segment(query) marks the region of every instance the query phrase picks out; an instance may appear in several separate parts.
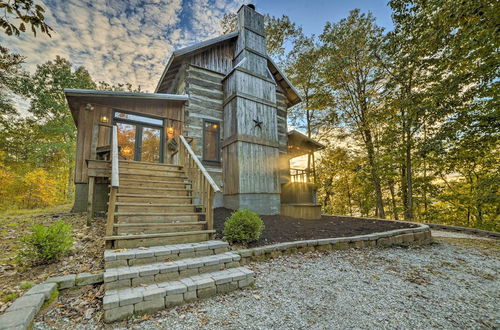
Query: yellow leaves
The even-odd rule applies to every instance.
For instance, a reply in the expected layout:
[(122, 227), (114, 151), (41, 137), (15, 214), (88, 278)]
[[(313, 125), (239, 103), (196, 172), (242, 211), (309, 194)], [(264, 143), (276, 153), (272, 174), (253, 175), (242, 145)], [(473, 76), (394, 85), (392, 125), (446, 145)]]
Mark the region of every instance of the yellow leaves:
[(49, 206), (54, 205), (57, 201), (57, 197), (56, 182), (50, 176), (48, 172), (42, 169), (35, 169), (25, 175), (21, 181), (20, 187), (21, 193), (16, 198), (21, 205), (26, 208), (31, 208)]

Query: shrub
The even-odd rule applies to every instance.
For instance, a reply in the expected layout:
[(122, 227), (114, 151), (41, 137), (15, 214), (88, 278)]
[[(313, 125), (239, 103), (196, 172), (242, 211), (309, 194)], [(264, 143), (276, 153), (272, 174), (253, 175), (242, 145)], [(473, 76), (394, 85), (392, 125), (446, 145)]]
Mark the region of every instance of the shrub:
[(231, 217), (225, 221), (223, 235), (229, 243), (237, 243), (246, 244), (258, 240), (264, 228), (263, 220), (255, 213), (247, 209), (243, 210), (238, 210), (232, 213)]
[(32, 233), (22, 238), (21, 240), (24, 245), (19, 253), (19, 257), (21, 260), (30, 264), (46, 264), (56, 261), (68, 252), (73, 243), (72, 235), (72, 229), (71, 225), (64, 222), (65, 221), (57, 220), (54, 224), (47, 226), (36, 224), (32, 226)]

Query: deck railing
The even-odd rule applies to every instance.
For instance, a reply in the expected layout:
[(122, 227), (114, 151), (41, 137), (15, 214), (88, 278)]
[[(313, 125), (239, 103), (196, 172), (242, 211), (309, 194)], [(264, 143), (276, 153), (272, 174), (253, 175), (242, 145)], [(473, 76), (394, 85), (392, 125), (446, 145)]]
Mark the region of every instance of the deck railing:
[(118, 145), (117, 128), (115, 125), (112, 127), (111, 148), (111, 185), (109, 199), (107, 219), (106, 232), (107, 236), (113, 236), (114, 216), (116, 205), (116, 197), (117, 191), (119, 187), (119, 166)]
[(179, 162), (184, 168), (188, 176), (192, 182), (192, 191), (193, 197), (198, 199), (200, 205), (202, 205), (208, 230), (213, 230), (213, 202), (215, 193), (221, 192), (220, 188), (217, 185), (196, 155), (189, 144), (183, 136), (179, 136), (181, 142), (179, 145)]
[(313, 182), (313, 178), (314, 174), (313, 171), (310, 170), (306, 168), (307, 169), (302, 169), (290, 168), (290, 172), (291, 182), (305, 182), (303, 183)]

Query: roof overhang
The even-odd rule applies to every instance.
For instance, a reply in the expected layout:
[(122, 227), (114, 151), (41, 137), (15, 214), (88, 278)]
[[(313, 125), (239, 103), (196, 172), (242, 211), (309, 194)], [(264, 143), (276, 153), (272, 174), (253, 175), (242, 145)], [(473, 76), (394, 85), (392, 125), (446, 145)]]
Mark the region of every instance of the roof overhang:
[(114, 100), (142, 100), (146, 103), (151, 102), (163, 102), (167, 104), (177, 103), (183, 103), (188, 100), (189, 96), (184, 94), (171, 94), (149, 93), (144, 93), (120, 91), (110, 91), (81, 89), (64, 89), (65, 96), (72, 114), (75, 124), (77, 124), (80, 105), (87, 103), (100, 104), (112, 106)]
[(268, 55), (268, 66), (269, 70), (272, 74), (277, 83), (284, 91), (287, 98), (287, 106), (290, 107), (299, 103), (302, 101), (299, 94), (283, 72), (279, 68)]
[(325, 146), (311, 138), (300, 132), (296, 130), (288, 131), (288, 153), (290, 158), (294, 158), (300, 156), (320, 150), (325, 148)]

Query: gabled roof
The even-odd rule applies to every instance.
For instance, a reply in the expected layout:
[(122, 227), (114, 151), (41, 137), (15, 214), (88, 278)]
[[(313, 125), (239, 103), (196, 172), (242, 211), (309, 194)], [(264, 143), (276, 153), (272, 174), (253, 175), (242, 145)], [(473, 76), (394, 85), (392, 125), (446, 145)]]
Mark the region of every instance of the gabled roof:
[[(182, 62), (185, 58), (200, 52), (224, 42), (229, 41), (238, 37), (238, 32), (233, 32), (195, 44), (191, 46), (174, 51), (170, 57), (159, 81), (155, 89), (157, 93), (170, 70), (178, 70), (177, 64)], [(287, 98), (287, 106), (289, 107), (301, 102), (301, 99), (298, 93), (286, 76), (279, 68), (269, 56), (267, 57), (268, 67), (270, 71), (277, 83), (283, 90)]]
[(174, 64), (182, 61), (186, 57), (195, 53), (203, 51), (207, 49), (220, 43), (234, 39), (238, 37), (238, 32), (230, 32), (232, 33), (225, 34), (215, 38), (211, 39), (183, 48), (174, 51), (170, 57), (159, 81), (155, 89), (155, 93), (160, 89), (161, 85), (167, 74), (174, 65)]

